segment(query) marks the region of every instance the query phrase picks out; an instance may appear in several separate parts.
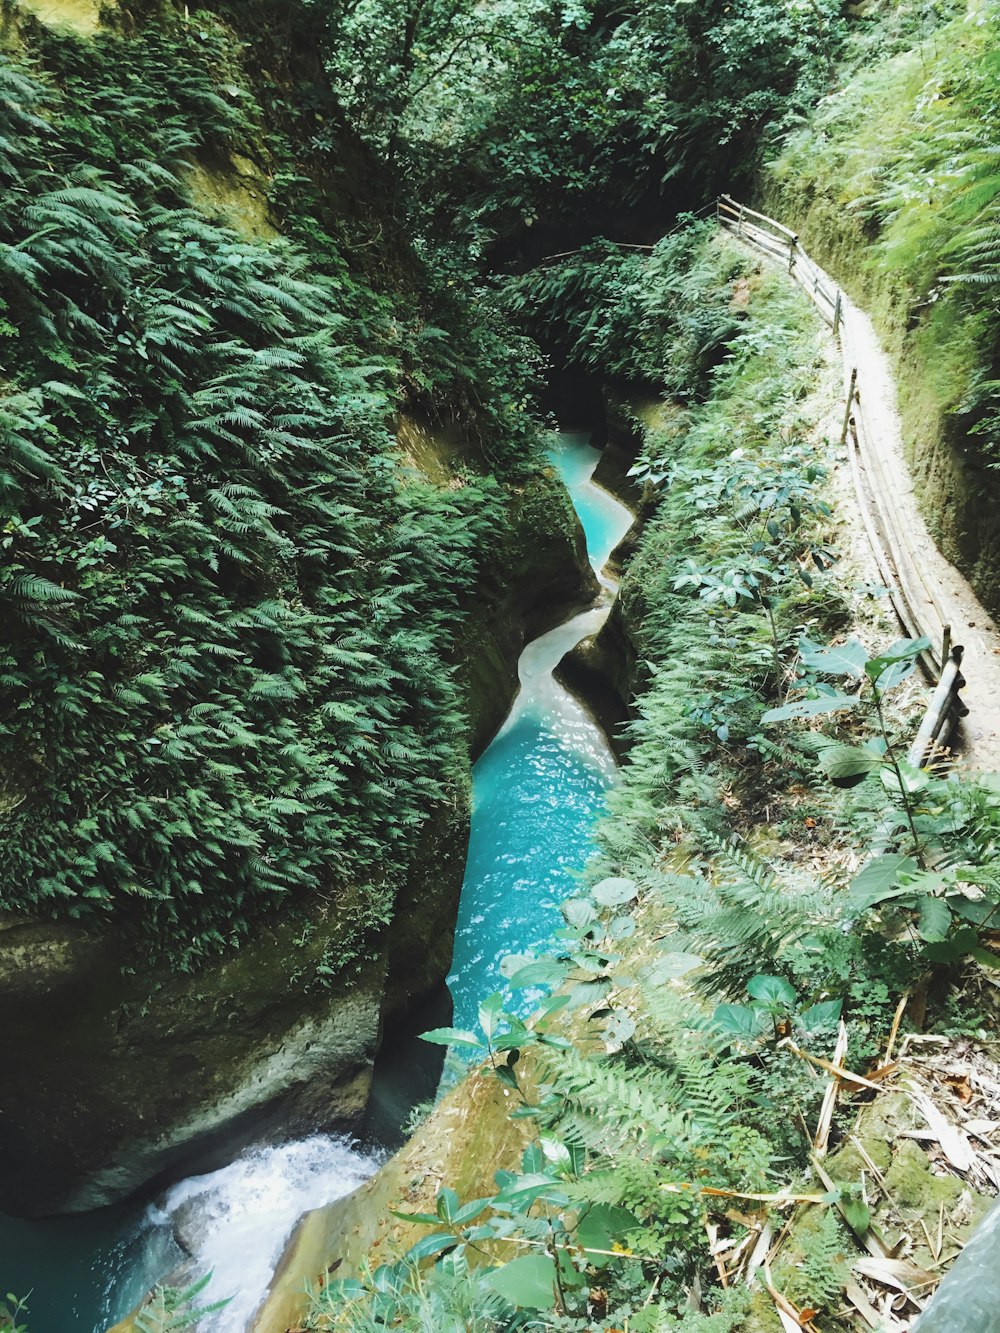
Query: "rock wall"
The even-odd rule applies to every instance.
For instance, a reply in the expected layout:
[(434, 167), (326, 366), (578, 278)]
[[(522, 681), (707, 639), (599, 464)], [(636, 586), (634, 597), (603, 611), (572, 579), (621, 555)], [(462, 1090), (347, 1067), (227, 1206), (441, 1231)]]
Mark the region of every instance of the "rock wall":
[(459, 678), (465, 690), (472, 757), (480, 755), (501, 726), (518, 691), (517, 661), (524, 644), (592, 603), (600, 587), (587, 559), (585, 537), (565, 489), (551, 471), (532, 478), (513, 498), (510, 525), (499, 541), (470, 607), (458, 660)]
[(392, 1218), (389, 1209), (434, 1213), (436, 1192), (444, 1180), (464, 1199), (491, 1195), (495, 1189), (494, 1174), (497, 1169), (517, 1169), (523, 1150), (531, 1136), (528, 1120), (510, 1120), (508, 1103), (512, 1094), (488, 1073), (481, 1070), (473, 1072), (443, 1099), (410, 1141), (353, 1194), (304, 1216), (285, 1251), (268, 1296), (252, 1326), (252, 1333), (281, 1333), (298, 1326), (307, 1304), (306, 1282), (318, 1283), (328, 1268), (334, 1265), (343, 1276), (354, 1272), (366, 1258), (373, 1266), (391, 1261), (430, 1229)]
[(275, 1131), (304, 1132), (319, 1122), (349, 1126), (363, 1112), (378, 1035), (386, 957), (377, 956), (326, 988), (317, 969), (337, 940), (337, 914), (316, 912), (311, 923), (300, 912), (288, 921), (262, 922), (256, 937), (237, 952), (196, 974), (172, 974), (164, 967), (151, 967), (110, 935), (88, 935), (70, 925), (8, 920), (0, 930), (0, 1057), (8, 1074), (0, 1130), (0, 1208), (29, 1216), (92, 1209), (130, 1194), (147, 1182), (184, 1169), (209, 1169), (223, 1163), (237, 1146)]

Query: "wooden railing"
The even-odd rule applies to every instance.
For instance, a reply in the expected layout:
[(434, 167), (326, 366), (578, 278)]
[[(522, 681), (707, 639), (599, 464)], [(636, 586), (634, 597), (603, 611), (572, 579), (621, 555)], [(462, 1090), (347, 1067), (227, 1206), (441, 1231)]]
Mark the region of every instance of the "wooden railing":
[(786, 261), (789, 273), (793, 275), (810, 295), (835, 334), (839, 334), (842, 317), (843, 299), (841, 290), (819, 266), (815, 264), (801, 245), (796, 234), (780, 223), (734, 200), (726, 195), (721, 195), (717, 203), (717, 218), (720, 223), (740, 236)]
[(965, 682), (961, 675), (962, 648), (952, 646), (950, 620), (914, 546), (912, 533), (902, 521), (894, 501), (894, 487), (881, 449), (865, 409), (858, 367), (851, 363), (852, 351), (844, 322), (850, 304), (838, 284), (806, 253), (795, 231), (726, 195), (721, 195), (716, 208), (718, 223), (739, 237), (781, 261), (810, 296), (840, 344), (845, 358), (846, 398), (841, 443), (846, 448), (863, 523), (882, 580), (902, 628), (911, 638), (928, 637), (932, 647), (921, 656), (921, 665), (930, 679), (939, 685), (913, 751), (920, 750), (919, 763), (944, 746), (957, 719), (969, 712), (957, 694)]

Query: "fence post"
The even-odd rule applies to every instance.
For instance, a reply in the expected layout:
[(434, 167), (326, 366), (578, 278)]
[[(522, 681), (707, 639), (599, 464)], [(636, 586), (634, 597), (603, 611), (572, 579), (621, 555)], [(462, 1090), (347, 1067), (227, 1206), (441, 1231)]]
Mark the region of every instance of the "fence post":
[(798, 243), (798, 237), (793, 235), (789, 240), (789, 250), (788, 271), (790, 274), (794, 271), (796, 247)]
[(908, 762), (920, 768), (933, 759), (935, 748), (943, 747), (947, 739), (949, 727), (949, 716), (953, 709), (961, 716), (969, 712), (958, 698), (958, 692), (967, 683), (961, 673), (963, 649), (957, 645), (943, 662), (940, 677), (916, 736), (908, 753)]
[(745, 207), (742, 203), (740, 204), (737, 228), (737, 233), (741, 238), (743, 235), (743, 226), (745, 211)]
[(850, 382), (840, 440), (841, 449), (845, 446), (857, 384), (857, 369), (856, 367), (851, 370)]
[(842, 293), (838, 286), (837, 290), (833, 316), (833, 335), (836, 337), (838, 333), (842, 316)]

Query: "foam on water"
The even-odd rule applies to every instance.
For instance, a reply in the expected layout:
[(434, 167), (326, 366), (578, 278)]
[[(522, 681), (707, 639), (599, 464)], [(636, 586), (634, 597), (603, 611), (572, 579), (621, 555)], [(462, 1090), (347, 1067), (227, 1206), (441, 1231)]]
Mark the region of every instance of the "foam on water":
[(211, 1280), (199, 1299), (202, 1305), (229, 1297), (225, 1308), (199, 1322), (199, 1333), (244, 1333), (265, 1296), (282, 1249), (300, 1215), (356, 1190), (378, 1165), (378, 1158), (360, 1152), (343, 1138), (319, 1135), (278, 1146), (252, 1150), (221, 1170), (182, 1181), (168, 1191), (158, 1211), (171, 1223), (181, 1222), (181, 1235), (190, 1234), (197, 1275), (212, 1272)]

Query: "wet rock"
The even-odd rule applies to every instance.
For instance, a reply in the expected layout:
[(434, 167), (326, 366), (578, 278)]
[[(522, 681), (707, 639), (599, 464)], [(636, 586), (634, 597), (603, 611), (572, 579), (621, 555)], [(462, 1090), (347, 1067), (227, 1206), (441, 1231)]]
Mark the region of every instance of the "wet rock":
[(635, 693), (637, 654), (617, 599), (606, 621), (598, 633), (583, 640), (563, 657), (555, 673), (558, 680), (575, 695), (585, 701), (607, 737), (616, 755), (620, 758), (628, 751), (628, 739), (623, 733), (623, 726), (632, 716), (631, 701)]
[(470, 747), (474, 758), (484, 750), (504, 721), (518, 689), (517, 662), (524, 644), (591, 604), (599, 593), (599, 585), (587, 558), (584, 534), (564, 488), (551, 472), (534, 476), (514, 497), (508, 524), (498, 540), (472, 602), (459, 651), (458, 672), (466, 697), (470, 728)]
[[(385, 968), (384, 954), (350, 976), (337, 977), (328, 991), (317, 983), (317, 967), (327, 947), (336, 947), (337, 920), (315, 903), (316, 922), (308, 939), (301, 919), (261, 922), (257, 936), (238, 951), (195, 974), (177, 974), (109, 936), (95, 939), (73, 924), (15, 924), (0, 932), (0, 1058), (6, 1071), (3, 1114), (0, 1118), (0, 1208), (17, 1215), (35, 1216), (88, 1210), (125, 1197), (160, 1175), (213, 1168), (244, 1143), (272, 1134), (308, 1132), (317, 1126), (351, 1127), (363, 1114), (378, 1037)], [(35, 988), (26, 994), (25, 975)]]

